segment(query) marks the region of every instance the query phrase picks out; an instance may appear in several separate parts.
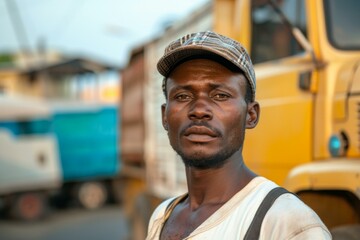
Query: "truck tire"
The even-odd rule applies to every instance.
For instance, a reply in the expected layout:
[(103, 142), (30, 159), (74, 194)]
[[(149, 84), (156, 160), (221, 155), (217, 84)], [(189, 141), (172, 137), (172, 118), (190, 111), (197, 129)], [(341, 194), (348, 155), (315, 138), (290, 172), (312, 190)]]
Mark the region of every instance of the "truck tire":
[(79, 184), (76, 189), (76, 198), (79, 204), (86, 209), (96, 209), (101, 207), (106, 203), (108, 196), (108, 192), (106, 186), (101, 182), (85, 182), (80, 184)]
[(358, 225), (349, 225), (337, 227), (332, 229), (331, 232), (332, 235), (334, 240), (356, 240), (360, 239), (360, 224)]
[(30, 192), (28, 193), (21, 193), (14, 196), (12, 203), (10, 207), (10, 213), (11, 217), (19, 220), (26, 221), (34, 221), (40, 219), (45, 216), (48, 211), (48, 203), (47, 198), (44, 193), (34, 192)]

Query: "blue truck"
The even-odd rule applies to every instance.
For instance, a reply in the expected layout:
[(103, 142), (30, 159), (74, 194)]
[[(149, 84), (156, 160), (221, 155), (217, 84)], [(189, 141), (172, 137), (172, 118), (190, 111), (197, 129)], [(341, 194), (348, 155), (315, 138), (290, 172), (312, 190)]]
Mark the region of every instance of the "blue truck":
[(58, 142), (58, 146), (63, 180), (63, 189), (62, 193), (66, 194), (68, 199), (74, 199), (84, 207), (90, 209), (97, 208), (105, 203), (111, 191), (111, 180), (115, 178), (118, 174), (120, 169), (118, 141), (118, 107), (114, 105), (109, 105), (90, 103), (68, 103), (53, 103), (51, 108), (53, 113), (52, 128)]

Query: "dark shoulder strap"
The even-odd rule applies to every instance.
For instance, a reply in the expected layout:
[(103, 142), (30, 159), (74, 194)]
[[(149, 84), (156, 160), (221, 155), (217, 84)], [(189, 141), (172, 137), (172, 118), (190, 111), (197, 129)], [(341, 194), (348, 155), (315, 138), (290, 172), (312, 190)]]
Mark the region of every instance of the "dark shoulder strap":
[(291, 193), (285, 189), (281, 187), (277, 187), (273, 189), (265, 196), (265, 197), (259, 207), (250, 225), (244, 238), (244, 240), (257, 240), (259, 239), (262, 222), (267, 212), (270, 208), (276, 199), (281, 195), (285, 193)]
[(177, 204), (185, 199), (188, 195), (187, 193), (182, 195), (181, 195), (173, 199), (168, 205), (165, 210), (164, 215), (165, 220), (167, 220), (171, 214), (171, 213)]

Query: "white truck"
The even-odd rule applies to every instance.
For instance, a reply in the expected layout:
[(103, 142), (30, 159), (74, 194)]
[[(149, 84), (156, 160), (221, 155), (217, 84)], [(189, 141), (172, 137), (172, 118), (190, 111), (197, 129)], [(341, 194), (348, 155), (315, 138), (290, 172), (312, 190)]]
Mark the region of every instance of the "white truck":
[(62, 182), (60, 166), (57, 149), (57, 143), (54, 135), (49, 132), (50, 118), (50, 110), (42, 101), (33, 99), (16, 96), (8, 96), (2, 95), (0, 98), (0, 208), (9, 213), (16, 218), (26, 220), (34, 220), (44, 215), (48, 208), (48, 194), (55, 190), (60, 188)]

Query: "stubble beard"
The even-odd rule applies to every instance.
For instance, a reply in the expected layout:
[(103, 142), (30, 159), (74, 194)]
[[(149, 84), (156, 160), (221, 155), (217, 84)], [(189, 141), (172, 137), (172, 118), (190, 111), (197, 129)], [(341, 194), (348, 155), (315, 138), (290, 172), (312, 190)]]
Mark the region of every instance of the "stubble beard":
[(222, 167), (233, 154), (238, 151), (242, 147), (237, 147), (233, 147), (228, 149), (224, 149), (212, 155), (208, 156), (205, 155), (203, 151), (196, 152), (190, 155), (186, 155), (183, 151), (174, 148), (174, 149), (181, 158), (183, 162), (186, 167), (193, 167), (199, 169), (214, 169)]

